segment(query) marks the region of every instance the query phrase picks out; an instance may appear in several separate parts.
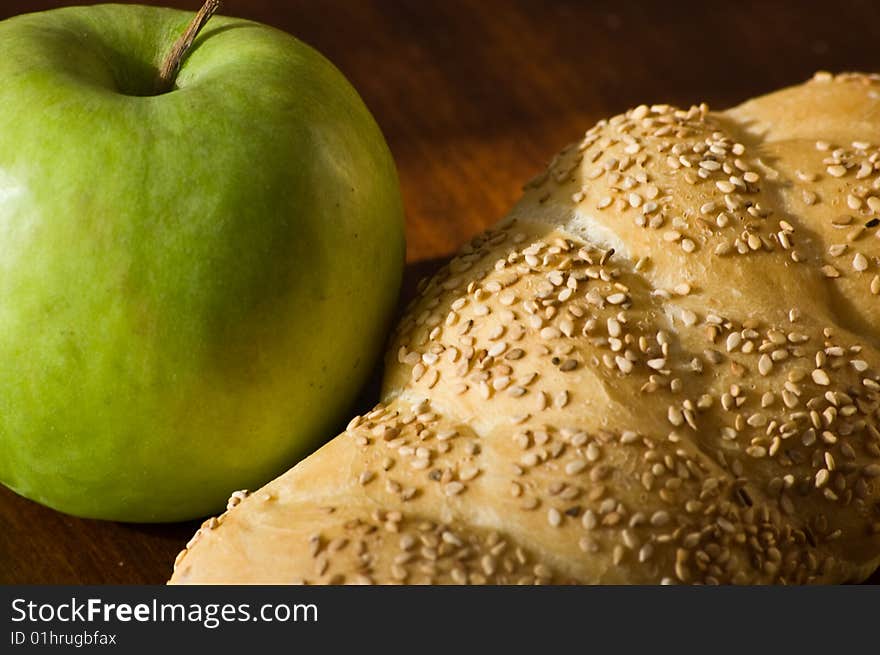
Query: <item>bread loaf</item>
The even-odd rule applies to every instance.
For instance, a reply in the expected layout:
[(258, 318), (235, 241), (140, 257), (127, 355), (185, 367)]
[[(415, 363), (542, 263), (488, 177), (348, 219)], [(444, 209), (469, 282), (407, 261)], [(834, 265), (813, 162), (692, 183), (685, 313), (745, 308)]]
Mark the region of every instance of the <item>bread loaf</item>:
[(666, 105), (642, 106), (600, 123), (560, 153), (502, 222), (470, 243), (421, 289), (391, 339), (381, 403), (314, 454), (254, 494), (235, 493), (225, 514), (205, 523), (177, 560), (171, 583), (650, 583), (835, 583), (864, 580), (880, 561), (880, 76), (818, 74), (813, 80), (716, 114), (703, 105), (680, 109)]

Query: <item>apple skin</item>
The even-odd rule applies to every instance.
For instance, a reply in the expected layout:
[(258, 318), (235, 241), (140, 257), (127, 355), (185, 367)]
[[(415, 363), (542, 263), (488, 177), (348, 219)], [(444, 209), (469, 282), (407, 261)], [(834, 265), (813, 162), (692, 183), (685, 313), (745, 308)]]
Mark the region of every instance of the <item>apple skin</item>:
[(155, 71), (194, 13), (130, 5), (97, 5), (22, 15), (0, 24), (0, 481), (20, 494), (61, 511), (85, 517), (141, 522), (178, 521), (217, 512), (234, 489), (259, 487), (333, 435), (377, 360), (397, 300), (404, 258), (403, 213), (395, 166), (381, 132), (354, 89), (325, 58), (288, 34), (250, 21), (213, 17), (184, 61), (173, 92), (152, 96)]

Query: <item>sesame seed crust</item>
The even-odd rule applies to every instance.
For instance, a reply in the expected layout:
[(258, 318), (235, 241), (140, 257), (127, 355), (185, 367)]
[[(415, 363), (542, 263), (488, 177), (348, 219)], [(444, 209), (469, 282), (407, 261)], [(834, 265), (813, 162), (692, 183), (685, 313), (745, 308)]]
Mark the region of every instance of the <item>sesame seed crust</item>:
[(377, 584), (656, 583), (805, 583), (853, 581), (867, 577), (880, 561), (880, 148), (880, 82), (875, 76), (818, 74), (812, 81), (716, 114), (703, 104), (686, 109), (647, 104), (600, 123), (560, 153), (501, 224), (474, 239), (433, 278), (426, 280), (395, 331), (386, 361), (383, 401), (319, 451), (255, 494), (235, 496), (226, 514), (205, 524), (176, 562), (173, 582), (276, 582)]

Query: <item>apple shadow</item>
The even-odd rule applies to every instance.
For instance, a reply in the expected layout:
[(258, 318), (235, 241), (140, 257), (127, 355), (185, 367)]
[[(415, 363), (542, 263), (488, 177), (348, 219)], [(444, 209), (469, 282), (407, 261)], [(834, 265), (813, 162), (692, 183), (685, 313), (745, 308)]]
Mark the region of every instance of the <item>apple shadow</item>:
[(406, 306), (418, 295), (418, 284), (424, 279), (432, 277), (436, 272), (451, 260), (454, 255), (451, 254), (447, 256), (431, 258), (410, 263), (406, 265), (404, 272), (397, 312), (395, 316), (395, 322), (400, 319)]
[[(389, 331), (389, 338), (395, 326), (399, 323), (407, 306), (418, 294), (418, 285), (421, 280), (432, 276), (451, 259), (451, 255), (446, 257), (431, 258), (410, 263), (405, 268), (398, 303)], [(384, 362), (380, 360), (372, 372), (367, 383), (365, 384), (352, 407), (352, 410), (330, 438), (342, 432), (350, 417), (355, 414), (362, 414), (370, 410), (378, 401), (380, 397), (382, 380), (384, 376)], [(386, 343), (385, 350), (390, 346)]]

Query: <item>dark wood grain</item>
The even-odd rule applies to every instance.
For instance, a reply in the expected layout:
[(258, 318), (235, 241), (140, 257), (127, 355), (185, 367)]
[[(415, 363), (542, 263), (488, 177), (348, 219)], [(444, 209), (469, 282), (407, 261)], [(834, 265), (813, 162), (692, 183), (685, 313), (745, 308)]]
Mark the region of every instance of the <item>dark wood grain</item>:
[[(398, 164), (407, 214), (408, 255), (407, 290), (468, 238), (498, 220), (517, 197), (522, 183), (542, 168), (548, 158), (600, 118), (643, 102), (668, 102), (687, 105), (704, 100), (718, 108), (807, 78), (816, 70), (877, 70), (880, 65), (880, 5), (875, 0), (824, 2), (555, 2), (531, 0), (227, 0), (224, 12), (266, 22), (296, 35), (329, 56), (358, 88), (385, 133)], [(167, 579), (175, 555), (196, 525), (135, 526), (74, 519), (36, 505), (0, 489), (0, 583), (161, 583)], [(91, 3), (44, 0), (4, 0), (0, 17), (65, 5)], [(170, 1), (166, 3), (196, 11), (202, 0)], [(364, 393), (359, 405), (371, 404), (377, 391), (375, 381)]]

